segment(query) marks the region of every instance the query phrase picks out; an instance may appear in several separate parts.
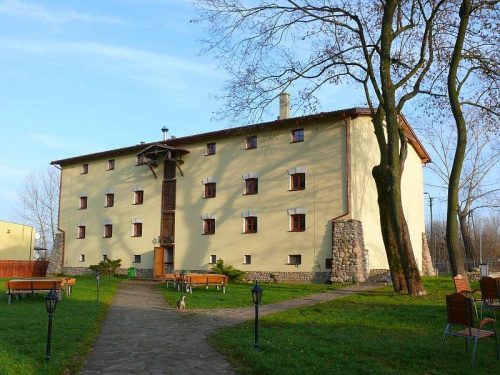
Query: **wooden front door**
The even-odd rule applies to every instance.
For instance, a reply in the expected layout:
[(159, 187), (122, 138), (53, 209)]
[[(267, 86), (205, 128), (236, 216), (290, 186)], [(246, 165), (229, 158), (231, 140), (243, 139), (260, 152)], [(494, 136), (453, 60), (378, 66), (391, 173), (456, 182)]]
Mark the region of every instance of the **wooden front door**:
[(154, 250), (154, 264), (153, 277), (156, 278), (161, 278), (165, 277), (165, 252), (163, 247), (155, 247)]

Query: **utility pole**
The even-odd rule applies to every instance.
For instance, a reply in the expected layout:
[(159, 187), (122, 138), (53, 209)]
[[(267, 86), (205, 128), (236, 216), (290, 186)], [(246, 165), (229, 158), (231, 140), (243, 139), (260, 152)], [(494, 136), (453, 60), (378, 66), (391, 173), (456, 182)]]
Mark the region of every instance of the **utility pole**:
[(431, 228), (431, 243), (433, 254), (434, 267), (435, 265), (436, 267), (436, 260), (437, 262), (436, 255), (436, 250), (434, 242), (434, 238), (433, 231), (434, 233), (433, 224), (433, 213), (432, 209), (433, 203), (432, 204), (433, 198), (434, 197), (431, 197), (430, 193), (426, 192), (423, 193), (426, 194), (430, 197), (429, 198), (430, 216)]

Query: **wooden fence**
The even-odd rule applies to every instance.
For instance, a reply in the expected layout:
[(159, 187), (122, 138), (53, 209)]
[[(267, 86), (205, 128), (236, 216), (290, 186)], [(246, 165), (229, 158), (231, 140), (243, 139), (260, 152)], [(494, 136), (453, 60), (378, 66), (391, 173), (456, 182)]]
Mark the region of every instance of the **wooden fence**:
[(47, 270), (49, 262), (47, 261), (34, 261), (12, 260), (0, 260), (0, 278), (17, 277), (45, 277)]

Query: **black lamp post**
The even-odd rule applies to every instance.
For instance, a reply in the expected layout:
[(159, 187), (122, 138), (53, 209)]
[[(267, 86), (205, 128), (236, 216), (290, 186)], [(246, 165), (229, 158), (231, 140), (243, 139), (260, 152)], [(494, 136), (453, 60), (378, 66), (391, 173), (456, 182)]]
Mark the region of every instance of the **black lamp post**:
[(59, 296), (55, 293), (53, 287), (48, 294), (44, 297), (45, 299), (47, 312), (49, 313), (48, 335), (47, 342), (47, 346), (45, 358), (46, 360), (50, 359), (50, 346), (51, 342), (52, 320), (52, 316), (56, 308)]
[(110, 283), (111, 279), (111, 273), (112, 269), (110, 266), (108, 269), (108, 280)]
[(97, 295), (96, 301), (99, 301), (99, 295), (100, 279), (100, 271), (97, 271), (96, 274), (97, 290), (96, 289)]
[(258, 308), (262, 298), (262, 293), (263, 291), (256, 281), (254, 286), (251, 290), (253, 301), (255, 305), (255, 339), (254, 348), (255, 350), (259, 350), (258, 337)]

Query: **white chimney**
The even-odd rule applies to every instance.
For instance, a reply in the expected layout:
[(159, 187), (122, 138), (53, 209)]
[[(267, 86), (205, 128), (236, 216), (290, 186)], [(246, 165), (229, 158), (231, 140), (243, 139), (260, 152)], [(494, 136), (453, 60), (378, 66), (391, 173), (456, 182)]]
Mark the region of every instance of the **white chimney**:
[(165, 126), (164, 127), (163, 126), (161, 130), (163, 133), (163, 139), (164, 141), (168, 140), (168, 133), (169, 129)]
[(280, 94), (280, 98), (279, 102), (280, 108), (279, 115), (279, 119), (282, 120), (290, 118), (290, 95), (284, 92)]

